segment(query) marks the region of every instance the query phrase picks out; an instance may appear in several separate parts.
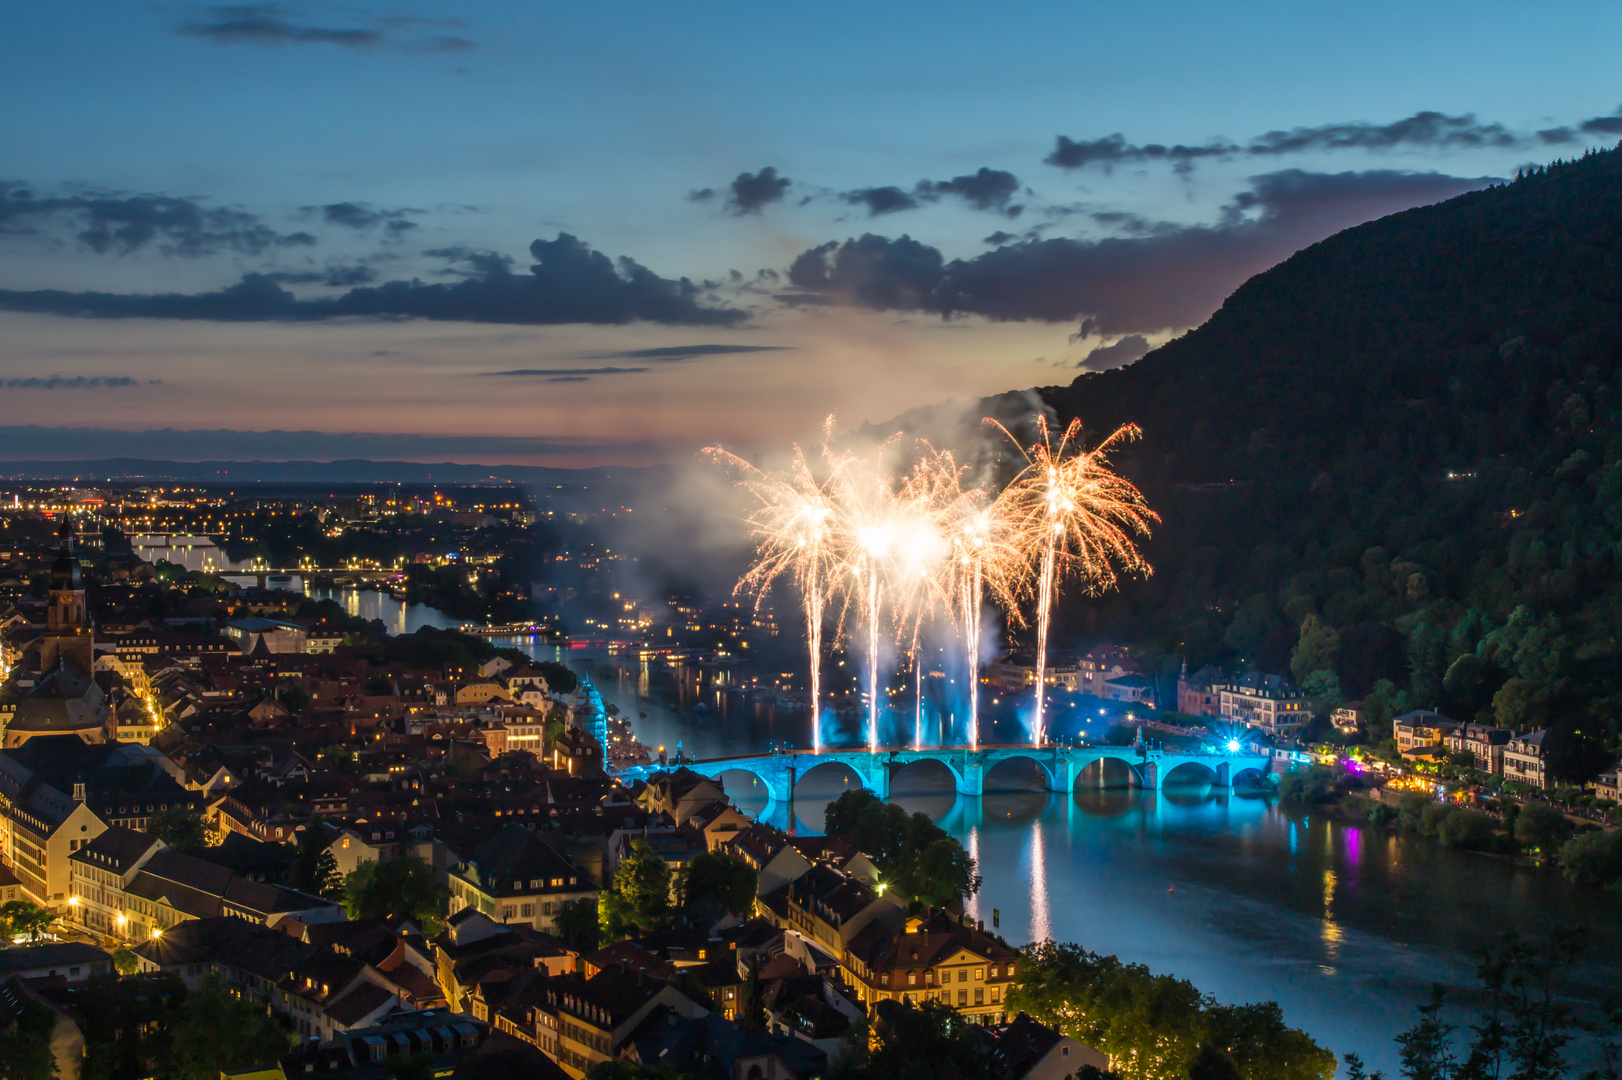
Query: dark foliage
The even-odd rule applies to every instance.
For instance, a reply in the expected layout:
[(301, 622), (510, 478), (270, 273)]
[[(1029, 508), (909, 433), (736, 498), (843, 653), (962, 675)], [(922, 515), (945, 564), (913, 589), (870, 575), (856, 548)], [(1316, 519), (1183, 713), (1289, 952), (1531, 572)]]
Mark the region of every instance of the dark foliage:
[(831, 836), (849, 836), (859, 850), (868, 855), (883, 875), (883, 885), (908, 902), (924, 906), (940, 906), (977, 893), (981, 881), (974, 862), (961, 843), (920, 812), (909, 816), (901, 807), (884, 802), (862, 788), (845, 792), (825, 809), (825, 832)]

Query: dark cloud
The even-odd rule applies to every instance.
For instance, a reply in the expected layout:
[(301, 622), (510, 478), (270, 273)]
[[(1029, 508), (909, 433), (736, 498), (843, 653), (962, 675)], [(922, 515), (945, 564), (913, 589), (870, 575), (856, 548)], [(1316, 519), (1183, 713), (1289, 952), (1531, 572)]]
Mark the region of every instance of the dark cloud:
[(863, 206), (868, 210), (870, 216), (874, 216), (918, 208), (923, 203), (917, 196), (893, 185), (889, 186), (858, 189), (844, 193), (839, 197), (848, 204)]
[(843, 304), (879, 310), (922, 311), (947, 316), (974, 314), (995, 320), (1082, 321), (1085, 331), (1106, 336), (1148, 333), (1197, 325), (1241, 282), (1304, 247), (1351, 225), (1486, 186), (1491, 180), (1389, 171), (1322, 174), (1291, 170), (1254, 177), (1251, 188), (1236, 198), (1215, 224), (1164, 228), (1146, 235), (1093, 240), (1033, 239), (996, 248), (972, 258), (947, 261), (939, 250), (903, 235), (898, 240), (872, 234), (807, 250), (794, 260), (788, 277), (795, 290), (778, 297), (788, 303)]
[[(143, 381), (127, 376), (68, 376), (54, 375), (47, 377), (29, 377), (0, 379), (0, 386), (9, 389), (78, 389), (125, 388), (141, 385)], [(154, 384), (160, 380), (151, 380)]]
[(1109, 345), (1092, 349), (1089, 354), (1074, 366), (1093, 371), (1101, 371), (1123, 366), (1142, 358), (1149, 350), (1148, 340), (1141, 335), (1129, 335)]
[(977, 172), (943, 181), (921, 180), (910, 191), (894, 186), (863, 188), (842, 193), (839, 197), (848, 204), (866, 207), (871, 217), (885, 214), (914, 209), (948, 196), (960, 197), (977, 210), (1000, 212), (1013, 219), (1022, 212), (1023, 206), (1010, 203), (1020, 188), (1018, 178), (1013, 173), (981, 167)]
[(452, 265), (437, 273), (447, 276), (500, 276), (510, 274), (514, 261), (509, 255), (490, 251), (480, 251), (460, 245), (450, 247), (424, 250), (424, 255), (449, 261)]
[(976, 173), (956, 177), (947, 181), (922, 181), (918, 186), (919, 193), (938, 197), (948, 195), (961, 197), (978, 210), (994, 210), (1016, 217), (1021, 207), (1010, 205), (1010, 200), (1019, 192), (1019, 182), (1016, 176), (1009, 172), (982, 167)]
[(329, 265), (324, 269), (316, 270), (267, 272), (263, 276), (269, 281), (289, 285), (320, 285), (337, 288), (349, 288), (370, 283), (376, 280), (377, 274), (374, 268), (364, 265)]
[(552, 456), (604, 449), (649, 451), (665, 449), (652, 441), (627, 440), (623, 442), (551, 439), (527, 436), (386, 434), (275, 430), (251, 431), (232, 429), (199, 430), (153, 429), (133, 431), (88, 427), (54, 427), (20, 425), (0, 427), (0, 443), (8, 460), (70, 459), (77, 460), (129, 457), (178, 461), (401, 460), (444, 461), (453, 457)]
[(119, 294), (87, 292), (0, 290), (0, 309), (97, 318), (158, 318), (227, 321), (315, 321), (345, 317), (436, 320), (515, 324), (618, 323), (645, 321), (675, 325), (732, 326), (748, 318), (746, 311), (716, 305), (707, 290), (687, 279), (665, 279), (625, 256), (614, 260), (564, 232), (553, 241), (536, 240), (529, 249), (535, 261), (527, 275), (488, 270), (452, 284), (397, 280), (378, 285), (354, 288), (336, 297), (300, 300), (265, 274), (247, 274), (237, 283), (214, 292), (191, 294)]
[(258, 216), (238, 209), (205, 206), (201, 199), (148, 194), (134, 195), (106, 192), (85, 192), (41, 197), (29, 185), (0, 181), (0, 233), (38, 233), (62, 226), (76, 230), (75, 239), (97, 253), (129, 254), (155, 242), (164, 254), (185, 257), (207, 256), (226, 249), (256, 256), (271, 248), (315, 245), (315, 238), (306, 232), (280, 233), (263, 223)]
[(719, 344), (698, 344), (692, 345), (672, 346), (591, 354), (598, 359), (642, 359), (669, 362), (681, 361), (709, 356), (741, 354), (792, 350), (791, 346), (735, 345)]
[(404, 232), (418, 227), (416, 222), (408, 220), (408, 215), (420, 214), (424, 212), (413, 208), (379, 209), (363, 202), (340, 202), (317, 207), (309, 206), (301, 207), (302, 211), (309, 213), (319, 210), (322, 220), (330, 224), (351, 228), (361, 232), (382, 225), (389, 239), (398, 239)]
[(247, 45), (265, 47), (304, 45), (331, 45), (354, 50), (384, 46), (412, 52), (457, 53), (477, 48), (476, 44), (465, 37), (436, 32), (445, 28), (466, 26), (461, 21), (397, 17), (366, 20), (367, 25), (327, 26), (313, 24), (294, 7), (274, 3), (209, 6), (198, 10), (192, 19), (175, 27), (177, 35), (202, 38), (220, 46)]
[(606, 366), (589, 368), (535, 369), (516, 369), (480, 373), (486, 376), (499, 377), (541, 377), (550, 382), (575, 381), (584, 381), (593, 376), (646, 373), (653, 369), (646, 367), (618, 367)]
[(1019, 235), (999, 230), (984, 238), (983, 243), (993, 246), (1000, 246), (1011, 242), (1020, 239)]
[(1594, 135), (1622, 135), (1622, 107), (1619, 107), (1615, 115), (1591, 119), (1581, 124), (1580, 128), (1582, 132)]
[(698, 202), (704, 202), (712, 200), (716, 196), (716, 191), (712, 188), (707, 188), (697, 189), (690, 191), (687, 197), (689, 201)]
[(1377, 151), (1411, 147), (1440, 149), (1512, 148), (1529, 145), (1531, 140), (1497, 123), (1481, 123), (1472, 113), (1453, 116), (1434, 111), (1423, 111), (1389, 124), (1343, 123), (1271, 131), (1242, 145), (1221, 138), (1199, 145), (1130, 144), (1120, 133), (1093, 140), (1076, 140), (1060, 135), (1045, 162), (1065, 169), (1165, 161), (1184, 172), (1204, 158), (1266, 157), (1308, 152), (1359, 149)]
[(792, 182), (788, 177), (779, 177), (775, 168), (767, 165), (754, 174), (743, 172), (730, 184), (727, 205), (729, 211), (738, 215), (757, 213), (765, 206), (783, 199)]

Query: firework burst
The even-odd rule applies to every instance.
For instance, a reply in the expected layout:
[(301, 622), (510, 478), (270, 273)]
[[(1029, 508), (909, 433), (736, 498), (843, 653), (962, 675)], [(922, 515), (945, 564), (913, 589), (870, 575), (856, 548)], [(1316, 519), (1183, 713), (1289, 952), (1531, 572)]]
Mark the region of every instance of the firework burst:
[(978, 747), (979, 645), (982, 611), (988, 601), (1004, 611), (1012, 625), (1025, 625), (1024, 603), (1034, 600), (1038, 643), (1033, 741), (1042, 743), (1047, 636), (1054, 599), (1062, 581), (1075, 579), (1088, 594), (1112, 588), (1121, 572), (1150, 572), (1134, 542), (1157, 520), (1135, 487), (1109, 470), (1109, 453), (1138, 435), (1137, 427), (1124, 426), (1089, 452), (1081, 446), (1079, 421), (1055, 436), (1044, 419), (1037, 417), (1039, 438), (1028, 447), (997, 425), (1020, 448), (1027, 465), (1002, 493), (963, 484), (966, 471), (949, 452), (919, 441), (902, 469), (899, 436), (864, 454), (832, 451), (830, 416), (819, 453), (812, 459), (797, 445), (787, 469), (767, 473), (716, 447), (705, 453), (740, 474), (739, 483), (759, 504), (746, 519), (756, 545), (755, 560), (736, 588), (754, 595), (758, 606), (776, 581), (788, 577), (800, 593), (809, 651), (814, 750), (820, 752), (821, 659), (825, 621), (833, 611), (835, 640), (861, 640), (868, 692), (863, 742), (878, 750), (885, 684), (880, 672), (881, 641), (887, 635), (906, 648), (914, 673), (913, 745), (923, 746), (922, 659), (919, 647), (924, 628), (941, 618), (962, 635), (968, 679), (967, 744)]
[[(1151, 573), (1134, 540), (1160, 519), (1149, 509), (1139, 489), (1110, 470), (1109, 457), (1115, 449), (1141, 436), (1136, 425), (1123, 425), (1091, 450), (1083, 449), (1081, 421), (1072, 421), (1056, 438), (1045, 417), (1037, 417), (1038, 439), (1026, 447), (1000, 424), (988, 420), (1020, 448), (1027, 465), (997, 498), (992, 513), (1010, 533), (1010, 544), (1022, 553), (1022, 591), (1036, 600), (1037, 655), (1035, 669), (1036, 693), (1031, 735), (1038, 746), (1044, 741), (1045, 674), (1048, 631), (1057, 587), (1066, 577), (1078, 580), (1084, 592), (1093, 596), (1115, 586), (1120, 572)], [(1017, 619), (1018, 604), (1010, 609)]]

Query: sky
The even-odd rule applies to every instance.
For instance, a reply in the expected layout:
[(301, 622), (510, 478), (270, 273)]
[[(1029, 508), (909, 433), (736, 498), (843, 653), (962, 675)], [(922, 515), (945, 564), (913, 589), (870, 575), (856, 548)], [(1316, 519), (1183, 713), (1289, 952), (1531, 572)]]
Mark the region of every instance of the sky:
[(809, 436), (830, 411), (848, 428), (923, 405), (1054, 383), (1127, 362), (1205, 320), (1245, 278), (1348, 226), (1512, 177), (1517, 169), (1622, 139), (1622, 81), (1613, 57), (1622, 15), (1618, 4), (942, 3), (251, 4), (228, 6), (10, 3), (0, 52), (0, 458), (325, 459), (347, 457), (577, 466), (678, 461), (715, 442), (747, 451)]

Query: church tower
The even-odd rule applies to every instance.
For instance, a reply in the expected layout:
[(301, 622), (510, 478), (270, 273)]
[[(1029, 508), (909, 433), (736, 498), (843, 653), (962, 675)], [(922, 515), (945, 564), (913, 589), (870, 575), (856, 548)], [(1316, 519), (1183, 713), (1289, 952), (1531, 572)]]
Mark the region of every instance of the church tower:
[(71, 518), (64, 514), (59, 533), (59, 555), (53, 566), (46, 631), (40, 645), (40, 669), (43, 674), (57, 668), (62, 660), (70, 661), (88, 674), (94, 670), (93, 633), (86, 605), (85, 592)]

